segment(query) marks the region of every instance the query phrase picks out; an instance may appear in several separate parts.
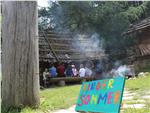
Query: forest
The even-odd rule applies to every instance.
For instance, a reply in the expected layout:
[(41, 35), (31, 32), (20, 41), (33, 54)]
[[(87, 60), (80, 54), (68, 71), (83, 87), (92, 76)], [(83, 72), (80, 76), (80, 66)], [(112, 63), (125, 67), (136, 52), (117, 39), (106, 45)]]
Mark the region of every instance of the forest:
[(127, 38), (130, 37), (134, 37), (134, 35), (125, 36), (121, 35), (128, 29), (130, 25), (134, 24), (141, 20), (150, 16), (150, 2), (148, 1), (114, 1), (110, 2), (102, 1), (101, 2), (97, 1), (92, 1), (80, 2), (74, 1), (76, 2), (70, 1), (65, 2), (59, 1), (55, 2), (49, 1), (49, 7), (47, 8), (39, 8), (39, 26), (43, 27), (45, 29), (50, 29), (57, 32), (67, 33), (78, 34), (90, 34), (97, 33), (101, 36), (99, 37), (104, 39), (104, 44), (105, 52), (109, 54), (110, 54), (110, 59), (112, 60), (116, 60), (118, 59), (117, 55), (119, 54), (126, 55), (126, 49), (133, 45), (135, 42), (136, 44), (136, 38)]

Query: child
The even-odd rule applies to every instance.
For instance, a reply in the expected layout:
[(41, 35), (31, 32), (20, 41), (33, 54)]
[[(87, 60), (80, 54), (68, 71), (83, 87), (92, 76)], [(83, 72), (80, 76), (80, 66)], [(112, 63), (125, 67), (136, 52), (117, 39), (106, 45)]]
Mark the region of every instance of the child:
[(46, 81), (48, 78), (49, 76), (50, 78), (50, 75), (47, 68), (46, 68), (44, 72), (43, 71), (43, 75), (44, 87), (46, 87)]

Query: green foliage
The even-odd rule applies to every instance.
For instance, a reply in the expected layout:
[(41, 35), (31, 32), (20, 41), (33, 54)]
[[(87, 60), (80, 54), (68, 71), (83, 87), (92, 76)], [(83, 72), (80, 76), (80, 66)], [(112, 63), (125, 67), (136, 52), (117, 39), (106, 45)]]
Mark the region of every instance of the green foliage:
[[(60, 1), (58, 2), (51, 2), (51, 4), (49, 8), (45, 11), (46, 10), (40, 10), (40, 17), (42, 17), (50, 19), (50, 22), (46, 21), (43, 19), (44, 22), (46, 22), (45, 26), (52, 25), (48, 27), (50, 27), (58, 32), (72, 32), (84, 34), (85, 33), (91, 34), (97, 32), (105, 41), (105, 48), (109, 50), (110, 49), (112, 49), (124, 53), (126, 49), (126, 47), (128, 47), (133, 44), (135, 39), (133, 38), (123, 38), (122, 33), (128, 29), (130, 24), (138, 21), (149, 16), (150, 16), (150, 2), (148, 1), (108, 1), (68, 1), (64, 2)], [(42, 25), (41, 22), (40, 25)], [(109, 54), (111, 54), (110, 51)]]
[[(67, 28), (64, 30), (68, 29), (72, 31), (84, 31), (88, 32), (92, 30), (96, 31), (100, 29), (100, 30), (105, 31), (105, 27), (110, 28), (111, 28), (110, 32), (115, 32), (111, 29), (116, 26), (111, 26), (112, 23), (113, 25), (114, 23), (119, 29), (121, 25), (117, 26), (116, 24), (119, 23), (120, 23), (124, 26), (126, 26), (122, 24), (127, 24), (127, 25), (131, 22), (137, 21), (138, 20), (142, 17), (144, 13), (146, 13), (149, 7), (149, 2), (140, 2), (138, 5), (134, 6), (133, 4), (137, 3), (136, 2), (124, 1), (125, 2), (115, 1), (110, 2), (102, 1), (98, 2), (86, 1), (69, 1), (63, 2), (59, 1), (61, 2), (51, 2), (51, 4), (49, 8), (47, 9), (40, 9), (39, 12), (39, 17), (42, 17), (51, 18), (51, 23), (55, 24), (55, 29), (60, 28)], [(115, 21), (118, 20), (120, 21)]]

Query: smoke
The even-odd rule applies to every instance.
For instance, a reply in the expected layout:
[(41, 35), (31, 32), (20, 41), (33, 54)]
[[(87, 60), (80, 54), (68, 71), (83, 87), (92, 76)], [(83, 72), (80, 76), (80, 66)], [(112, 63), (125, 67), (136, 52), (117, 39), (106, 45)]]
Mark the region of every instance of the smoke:
[(101, 36), (97, 33), (92, 33), (94, 34), (89, 35), (91, 34), (76, 34), (74, 37), (75, 40), (73, 44), (72, 43), (73, 47), (77, 48), (80, 52), (86, 56), (86, 57), (93, 58), (95, 57), (100, 58), (100, 56), (104, 56), (105, 54), (104, 47), (103, 49), (104, 42), (102, 37), (99, 37)]
[[(125, 77), (126, 75), (129, 76), (135, 76), (135, 72), (134, 67), (133, 65), (122, 65), (118, 66), (114, 68), (108, 73), (109, 75), (114, 77), (118, 76)], [(117, 62), (118, 64), (118, 61)], [(115, 62), (115, 64), (116, 64), (116, 63)]]

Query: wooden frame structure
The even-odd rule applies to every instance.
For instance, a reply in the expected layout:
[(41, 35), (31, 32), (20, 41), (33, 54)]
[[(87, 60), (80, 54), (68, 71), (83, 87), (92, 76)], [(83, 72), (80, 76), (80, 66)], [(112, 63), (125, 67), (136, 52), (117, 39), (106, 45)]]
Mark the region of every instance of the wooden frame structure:
[(130, 26), (130, 27), (127, 32), (124, 32), (123, 35), (131, 35), (131, 37), (134, 33), (134, 35), (138, 40), (136, 44), (137, 45), (135, 45), (131, 48), (133, 49), (132, 52), (133, 54), (130, 56), (133, 60), (134, 58), (135, 63), (134, 63), (136, 66), (138, 71), (141, 67), (142, 68), (150, 66), (150, 64), (148, 63), (150, 60), (150, 17), (149, 17), (145, 19), (136, 24)]
[(126, 32), (124, 32), (123, 35), (127, 35), (135, 32), (140, 32), (150, 27), (150, 17), (149, 17), (145, 19), (136, 24), (133, 25), (132, 23), (129, 28)]
[[(79, 61), (90, 60), (94, 60), (104, 58), (106, 57), (103, 50), (93, 49), (92, 50), (92, 46), (90, 47), (91, 40), (87, 37), (82, 39), (74, 38), (73, 35), (69, 34), (60, 34), (50, 31), (44, 31), (40, 30), (39, 35), (39, 53), (40, 61), (44, 61), (55, 62), (59, 61), (62, 62)], [(82, 45), (83, 48), (81, 48)], [(81, 46), (79, 46), (80, 44)]]
[(145, 56), (150, 55), (150, 17), (148, 18), (147, 18), (138, 23), (134, 25), (131, 25), (127, 32), (124, 32), (123, 35), (126, 35), (135, 34), (136, 38), (138, 38), (138, 40), (137, 45), (134, 46), (136, 53), (136, 57), (141, 57)]
[[(87, 37), (82, 39), (74, 38), (74, 36), (70, 34), (60, 34), (50, 31), (48, 31), (40, 30), (39, 35), (39, 58), (40, 62), (43, 62), (44, 60), (44, 63), (51, 62), (70, 62), (75, 61), (80, 62), (90, 60), (98, 60), (107, 57), (107, 55), (105, 55), (103, 50), (99, 49), (93, 49), (92, 47), (91, 40)], [(88, 81), (93, 80), (96, 78), (92, 76), (93, 77), (62, 77), (52, 78), (46, 82), (48, 83), (46, 84), (58, 84), (62, 86), (66, 84), (64, 83), (79, 83), (83, 81)], [(42, 67), (43, 64), (41, 64), (41, 69), (45, 67)], [(47, 65), (46, 67), (49, 65), (45, 64)], [(82, 47), (84, 48), (81, 48)]]

